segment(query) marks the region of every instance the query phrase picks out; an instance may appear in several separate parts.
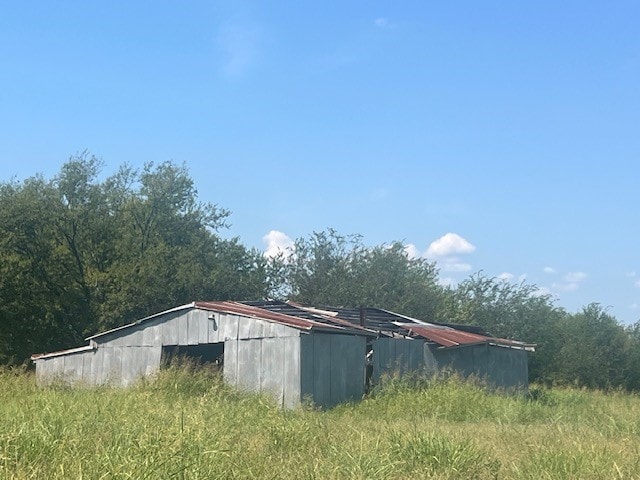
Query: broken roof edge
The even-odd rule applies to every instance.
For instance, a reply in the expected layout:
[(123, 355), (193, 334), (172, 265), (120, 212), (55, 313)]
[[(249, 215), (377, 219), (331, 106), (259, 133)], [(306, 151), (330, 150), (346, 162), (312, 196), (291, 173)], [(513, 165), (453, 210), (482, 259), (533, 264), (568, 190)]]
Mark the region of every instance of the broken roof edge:
[(364, 336), (377, 336), (377, 332), (360, 328), (347, 322), (342, 323), (331, 319), (332, 323), (326, 323), (279, 312), (275, 312), (262, 307), (234, 301), (199, 301), (195, 303), (195, 307), (218, 312), (237, 314), (260, 320), (278, 323), (293, 328), (305, 331), (322, 331), (340, 334), (348, 334)]
[(535, 352), (536, 344), (512, 345), (491, 341), (494, 339), (488, 339), (490, 340), (466, 343), (462, 343), (454, 345), (448, 346), (440, 345), (437, 349), (446, 349), (446, 350), (459, 348), (470, 347), (480, 345), (489, 345), (494, 346), (500, 348), (506, 348), (516, 350), (521, 350), (529, 352)]
[(534, 352), (537, 345), (513, 340), (461, 331), (448, 327), (412, 326), (404, 323), (403, 328), (407, 328), (412, 334), (425, 338), (434, 343), (438, 344), (442, 348), (454, 348), (464, 346), (483, 344), (488, 344), (503, 347)]
[(75, 353), (79, 353), (91, 350), (95, 350), (97, 347), (92, 341), (89, 345), (63, 350), (46, 353), (38, 354), (32, 354), (30, 358), (33, 362), (40, 360), (59, 356), (72, 354)]
[(323, 319), (333, 324), (349, 329), (354, 329), (364, 334), (368, 334), (368, 336), (388, 336), (389, 332), (385, 332), (353, 323), (339, 317), (337, 312), (331, 311), (310, 306), (306, 306), (297, 302), (287, 301), (282, 303), (310, 313)]

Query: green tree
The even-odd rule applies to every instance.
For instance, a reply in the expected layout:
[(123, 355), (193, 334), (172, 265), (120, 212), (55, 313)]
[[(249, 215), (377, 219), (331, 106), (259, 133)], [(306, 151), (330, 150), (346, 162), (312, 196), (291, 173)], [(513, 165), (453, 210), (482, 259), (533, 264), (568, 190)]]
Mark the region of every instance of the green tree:
[(37, 175), (22, 182), (12, 181), (0, 184), (0, 362), (21, 362), (33, 352), (49, 351), (72, 346), (88, 335), (176, 305), (198, 299), (245, 299), (265, 296), (269, 290), (266, 262), (258, 251), (246, 249), (237, 239), (222, 239), (217, 232), (226, 227), (229, 212), (212, 204), (197, 202), (197, 192), (185, 166), (166, 162), (156, 165), (149, 163), (139, 172), (125, 164), (113, 175), (101, 181), (99, 176), (102, 163), (84, 152), (66, 162), (56, 176), (49, 180)]
[[(279, 284), (276, 290), (281, 295), (303, 303), (351, 307), (368, 306), (390, 309), (427, 319), (436, 317), (441, 302), (442, 289), (437, 282), (437, 271), (434, 265), (423, 259), (409, 259), (402, 242), (397, 242), (371, 247), (364, 246), (359, 235), (342, 235), (332, 229), (321, 232), (316, 232), (307, 238), (300, 238), (296, 240), (293, 248), (272, 262), (272, 271), (279, 272)], [(273, 268), (273, 262), (278, 266)]]
[(598, 304), (592, 303), (585, 307), (578, 313), (564, 317), (559, 327), (559, 334), (560, 344), (555, 357), (554, 379), (560, 383), (569, 383), (592, 388), (603, 388), (625, 386), (628, 374), (627, 370), (628, 364), (626, 354), (629, 337), (625, 330), (612, 315), (608, 314), (605, 308)]
[(555, 306), (550, 296), (540, 292), (537, 286), (525, 283), (515, 284), (499, 279), (487, 277), (478, 272), (453, 288), (448, 288), (443, 316), (448, 321), (454, 323), (479, 325), (495, 336), (529, 342), (537, 344), (536, 352), (529, 357), (530, 378), (542, 381), (547, 378), (552, 368), (555, 353), (560, 346), (558, 335), (558, 327), (560, 320), (567, 314), (564, 310)]

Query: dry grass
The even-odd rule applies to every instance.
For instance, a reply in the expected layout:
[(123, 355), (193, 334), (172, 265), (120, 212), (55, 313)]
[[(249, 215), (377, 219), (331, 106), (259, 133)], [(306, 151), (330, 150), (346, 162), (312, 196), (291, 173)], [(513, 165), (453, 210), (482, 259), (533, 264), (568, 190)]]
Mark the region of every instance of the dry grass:
[(226, 387), (214, 373), (173, 367), (156, 378), (129, 389), (69, 389), (62, 386), (38, 390), (31, 374), (13, 370), (0, 370), (0, 478), (15, 479), (181, 478), (190, 479), (231, 478), (414, 478), (463, 479), (471, 478), (578, 479), (640, 478), (640, 397), (619, 392), (604, 393), (570, 389), (536, 390), (536, 399), (503, 396), (455, 379), (412, 382), (392, 381), (361, 403), (341, 406), (324, 412), (306, 408), (283, 412), (267, 398), (239, 393)]

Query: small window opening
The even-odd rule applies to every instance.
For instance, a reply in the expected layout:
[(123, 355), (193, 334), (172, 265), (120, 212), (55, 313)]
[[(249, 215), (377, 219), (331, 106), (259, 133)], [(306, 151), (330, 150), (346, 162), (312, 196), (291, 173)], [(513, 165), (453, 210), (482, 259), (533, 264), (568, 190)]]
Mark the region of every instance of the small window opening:
[(182, 345), (166, 346), (162, 347), (162, 365), (168, 365), (177, 362), (185, 361), (200, 366), (212, 367), (222, 370), (224, 359), (224, 342), (219, 343), (192, 345)]

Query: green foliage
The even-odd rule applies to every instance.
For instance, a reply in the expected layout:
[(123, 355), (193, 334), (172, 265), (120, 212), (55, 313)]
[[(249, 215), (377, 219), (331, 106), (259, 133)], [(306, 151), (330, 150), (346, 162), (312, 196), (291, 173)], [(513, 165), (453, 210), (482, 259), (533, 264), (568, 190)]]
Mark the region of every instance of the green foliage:
[(285, 412), (268, 398), (241, 393), (226, 386), (216, 374), (188, 366), (174, 366), (129, 389), (105, 388), (94, 389), (36, 388), (33, 375), (21, 369), (0, 369), (0, 478), (284, 478), (371, 478), (375, 479), (418, 478), (450, 479), (637, 478), (640, 470), (640, 397), (628, 393), (536, 387), (536, 398), (505, 396), (455, 378), (404, 380), (395, 379), (365, 401), (322, 411), (305, 408)]
[(245, 248), (237, 239), (224, 240), (216, 232), (225, 226), (229, 213), (215, 205), (197, 202), (197, 193), (185, 167), (168, 162), (157, 165), (148, 162), (140, 172), (124, 164), (115, 175), (99, 180), (101, 161), (84, 153), (65, 162), (57, 176), (49, 180), (37, 175), (22, 182), (14, 181), (0, 184), (0, 363), (21, 362), (32, 353), (76, 346), (85, 336), (180, 304), (199, 299), (239, 299), (264, 297), (268, 290), (266, 264), (259, 252)]
[(78, 345), (86, 336), (197, 299), (222, 300), (231, 299), (286, 298), (319, 306), (380, 307), (429, 321), (478, 325), (496, 336), (537, 343), (536, 353), (529, 356), (530, 379), (548, 384), (640, 390), (640, 325), (625, 328), (603, 308), (592, 303), (573, 315), (555, 306), (550, 295), (542, 294), (535, 285), (511, 283), (475, 274), (454, 287), (441, 287), (436, 265), (426, 260), (409, 258), (402, 241), (367, 247), (358, 235), (342, 235), (331, 229), (298, 239), (293, 249), (267, 261), (259, 251), (245, 247), (238, 239), (223, 239), (218, 232), (226, 227), (229, 211), (212, 204), (198, 202), (196, 188), (184, 165), (148, 163), (139, 171), (125, 164), (109, 177), (100, 178), (102, 163), (85, 152), (68, 160), (52, 180), (36, 175), (23, 181), (0, 182), (0, 364), (21, 364), (33, 353), (51, 351)]
[(551, 369), (557, 351), (561, 345), (558, 329), (561, 321), (566, 315), (565, 311), (554, 306), (550, 296), (546, 294), (541, 294), (536, 286), (524, 283), (516, 284), (484, 276), (478, 273), (461, 282), (456, 288), (449, 288), (444, 316), (451, 323), (479, 325), (495, 336), (537, 343), (536, 354), (530, 357), (530, 375), (533, 380), (545, 380)]
[(604, 388), (625, 385), (626, 369), (628, 362), (625, 357), (628, 353), (627, 346), (628, 336), (621, 325), (598, 304), (590, 304), (574, 315), (568, 315), (562, 321), (559, 328), (560, 336), (560, 344), (556, 352), (554, 374), (555, 380), (564, 383), (572, 383), (593, 388)]
[(329, 305), (350, 307), (375, 306), (405, 313), (419, 315), (423, 318), (433, 318), (438, 314), (442, 300), (442, 288), (437, 282), (437, 270), (434, 265), (423, 259), (409, 259), (402, 242), (397, 242), (371, 247), (364, 246), (361, 237), (356, 235), (342, 236), (333, 229), (321, 232), (315, 232), (308, 238), (299, 238), (291, 251), (277, 259), (281, 282), (280, 291), (293, 300), (320, 306)]

